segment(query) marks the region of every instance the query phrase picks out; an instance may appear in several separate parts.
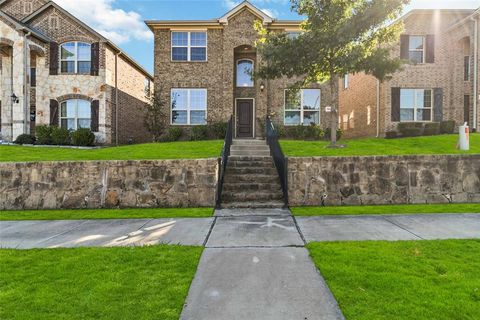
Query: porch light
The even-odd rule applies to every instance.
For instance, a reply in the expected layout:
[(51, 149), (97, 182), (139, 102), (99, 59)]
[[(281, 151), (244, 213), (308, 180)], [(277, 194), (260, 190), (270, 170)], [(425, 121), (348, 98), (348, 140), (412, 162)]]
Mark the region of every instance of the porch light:
[(19, 98), (13, 93), (11, 96), (12, 103), (19, 103)]
[(263, 92), (265, 88), (265, 86), (263, 82), (262, 84), (261, 82), (260, 87), (261, 92)]

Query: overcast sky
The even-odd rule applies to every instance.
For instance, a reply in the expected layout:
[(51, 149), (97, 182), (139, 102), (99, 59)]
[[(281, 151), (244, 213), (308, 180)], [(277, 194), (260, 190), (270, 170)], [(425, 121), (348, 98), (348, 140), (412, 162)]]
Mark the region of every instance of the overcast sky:
[[(152, 19), (167, 20), (174, 19), (210, 19), (217, 18), (242, 1), (236, 0), (54, 0), (70, 12), (116, 43), (149, 71), (153, 72), (153, 35), (142, 21)], [(412, 0), (406, 11), (416, 8), (480, 8), (480, 0)], [(251, 0), (252, 3), (272, 16), (281, 19), (296, 19), (299, 17), (291, 12), (289, 0)]]

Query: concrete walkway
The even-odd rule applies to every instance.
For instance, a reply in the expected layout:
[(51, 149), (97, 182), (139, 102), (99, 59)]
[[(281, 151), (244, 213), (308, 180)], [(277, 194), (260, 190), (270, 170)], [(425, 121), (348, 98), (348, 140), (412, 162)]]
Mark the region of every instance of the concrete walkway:
[(213, 218), (181, 219), (82, 220), (78, 221), (0, 221), (0, 248), (46, 248), (92, 246), (134, 246), (158, 244), (175, 244), (205, 246), (196, 275), (192, 283), (181, 317), (185, 320), (250, 320), (254, 319), (275, 320), (315, 320), (344, 319), (339, 307), (321, 275), (312, 262), (304, 245), (310, 241), (396, 240), (451, 239), (480, 238), (480, 214), (398, 215), (292, 217), (289, 210), (272, 209), (218, 210)]

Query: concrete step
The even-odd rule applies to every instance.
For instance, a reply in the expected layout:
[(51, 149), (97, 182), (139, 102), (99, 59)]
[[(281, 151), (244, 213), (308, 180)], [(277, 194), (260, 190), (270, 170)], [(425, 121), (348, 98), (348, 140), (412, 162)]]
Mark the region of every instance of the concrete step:
[(222, 208), (274, 208), (283, 208), (284, 206), (284, 202), (282, 201), (252, 201), (248, 202), (222, 202)]
[(283, 200), (283, 193), (280, 191), (274, 192), (270, 191), (244, 191), (240, 192), (236, 191), (228, 191), (224, 190), (222, 193), (222, 200), (225, 202), (233, 202), (256, 201), (262, 201)]
[(269, 158), (268, 160), (260, 161), (232, 161), (230, 160), (227, 165), (227, 166), (236, 167), (254, 167), (271, 168), (275, 168), (273, 161), (272, 162)]
[(246, 151), (244, 150), (241, 151), (231, 150), (230, 156), (253, 156), (258, 157), (263, 156), (265, 157), (270, 156), (270, 151), (251, 150)]
[(229, 162), (232, 161), (272, 161), (272, 159), (270, 155), (266, 156), (232, 156), (232, 154), (229, 158)]
[(223, 188), (224, 191), (237, 191), (241, 192), (246, 191), (271, 191), (276, 192), (281, 191), (281, 187), (280, 183), (276, 182), (268, 183), (259, 182), (255, 183), (236, 181), (230, 181), (224, 183)]
[(267, 183), (280, 183), (279, 179), (278, 174), (274, 175), (254, 174), (241, 174), (237, 175), (233, 174), (230, 174), (225, 176), (224, 184), (225, 183), (234, 182), (238, 182), (242, 183), (243, 182), (254, 183), (258, 182)]
[(254, 150), (265, 151), (269, 151), (269, 150), (268, 146), (264, 145), (232, 145), (230, 150), (233, 151), (247, 151)]
[(273, 175), (277, 176), (279, 174), (278, 173), (274, 167), (269, 168), (257, 167), (236, 167), (228, 166), (227, 164), (226, 177), (231, 174), (234, 175), (252, 174)]
[(232, 141), (232, 145), (267, 145), (265, 140), (255, 140), (247, 139), (249, 140), (243, 139), (235, 139)]

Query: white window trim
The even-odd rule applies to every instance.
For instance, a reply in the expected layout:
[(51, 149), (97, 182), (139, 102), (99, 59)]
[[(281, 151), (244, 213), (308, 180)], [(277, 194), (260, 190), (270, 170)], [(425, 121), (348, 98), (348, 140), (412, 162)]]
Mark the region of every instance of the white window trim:
[[(208, 102), (208, 90), (205, 88), (171, 88), (170, 95), (170, 124), (174, 126), (196, 126), (205, 125), (207, 124)], [(203, 124), (191, 124), (191, 119), (190, 115), (191, 111), (203, 111), (201, 110), (191, 110), (190, 101), (191, 90), (201, 90), (205, 91), (205, 123)], [(176, 109), (176, 111), (187, 111), (187, 124), (173, 123), (172, 115), (173, 117), (172, 101), (173, 91), (176, 90), (186, 90), (187, 92), (187, 109)]]
[[(434, 104), (434, 90), (430, 88), (401, 88), (400, 91), (400, 113), (402, 109), (412, 109), (410, 108), (401, 108), (401, 91), (404, 90), (414, 90), (414, 109), (413, 107), (414, 113), (414, 120), (404, 120), (402, 121), (400, 117), (400, 122), (413, 122), (426, 123), (433, 122)], [(423, 108), (425, 107), (419, 108), (417, 106), (417, 91), (424, 91), (429, 89), (431, 93), (430, 108)], [(425, 110), (430, 110), (430, 120), (417, 120), (417, 110), (420, 110), (418, 109)], [(424, 105), (422, 101), (422, 106)]]
[[(91, 48), (92, 44), (87, 42), (79, 41), (68, 41), (70, 42), (65, 42), (61, 44), (60, 45), (59, 60), (60, 58), (60, 66), (59, 64), (61, 74), (73, 74), (86, 75), (90, 75), (90, 72), (86, 73), (78, 73), (78, 63), (81, 62), (90, 62), (90, 69), (92, 65), (92, 58), (90, 55), (90, 60), (79, 60), (78, 57), (78, 44), (80, 43), (84, 44), (88, 44), (91, 51)], [(66, 60), (62, 59), (62, 46), (70, 43), (74, 43), (75, 45), (75, 60)], [(74, 68), (75, 72), (73, 73), (66, 72), (62, 70), (62, 62), (65, 62), (74, 62)]]
[(344, 89), (348, 89), (349, 87), (349, 74), (345, 74), (344, 77)]
[[(198, 62), (200, 63), (209, 61), (208, 60), (208, 32), (205, 30), (171, 30), (170, 34), (171, 36), (171, 62), (192, 62), (196, 63)], [(205, 33), (205, 39), (206, 41), (205, 46), (192, 46), (191, 43), (191, 35), (192, 31), (194, 33)], [(187, 46), (183, 46), (173, 45), (173, 33), (187, 33)], [(191, 48), (205, 48), (205, 60), (196, 60), (192, 61), (191, 58)], [(173, 50), (174, 46), (176, 48), (187, 48), (187, 60), (174, 60), (173, 57)]]
[(236, 75), (235, 84), (236, 88), (251, 88), (255, 87), (255, 82), (253, 78), (252, 81), (252, 85), (250, 86), (239, 86), (238, 83), (238, 64), (243, 61), (250, 61), (252, 64), (252, 68), (253, 72), (255, 69), (255, 65), (254, 60), (246, 58), (241, 58), (237, 60), (236, 65), (236, 71), (235, 69)]
[[(317, 110), (309, 110), (311, 109), (305, 110), (308, 112), (313, 112), (318, 111), (319, 115), (319, 117), (317, 125), (319, 125), (321, 121), (321, 89), (317, 88), (303, 88), (299, 90), (301, 91), (300, 103), (300, 109), (286, 109), (286, 98), (287, 92), (292, 89), (284, 89), (284, 111), (283, 118), (285, 127), (286, 126), (291, 126), (304, 125), (304, 115), (305, 109), (304, 111), (303, 104), (304, 99), (303, 96), (303, 91), (304, 89), (317, 90), (319, 91), (319, 109)], [(300, 112), (300, 124), (287, 124), (285, 121), (285, 114), (287, 111), (298, 112)]]
[[(426, 36), (424, 35), (409, 35), (409, 46), (408, 50), (409, 54), (409, 60), (412, 61), (414, 61), (410, 59), (410, 52), (422, 52), (422, 60), (421, 62), (417, 62), (415, 63), (421, 64), (425, 64), (426, 58)], [(412, 37), (422, 37), (422, 45), (423, 49), (410, 49), (410, 38)]]
[[(90, 105), (90, 113), (92, 106), (92, 102), (87, 100), (81, 99), (69, 99), (61, 102), (59, 106), (60, 106), (59, 115), (59, 125), (62, 129), (62, 119), (74, 119), (75, 121), (75, 129), (72, 130), (78, 130), (78, 120), (90, 120), (90, 124), (92, 120), (91, 116), (91, 112), (89, 118), (79, 118), (78, 115), (78, 102), (80, 101), (84, 101), (89, 103)], [(63, 117), (61, 116), (62, 112), (62, 105), (64, 104), (68, 104), (68, 101), (75, 101), (75, 116), (74, 118), (68, 117)], [(68, 128), (64, 128), (67, 129), (68, 131)]]

